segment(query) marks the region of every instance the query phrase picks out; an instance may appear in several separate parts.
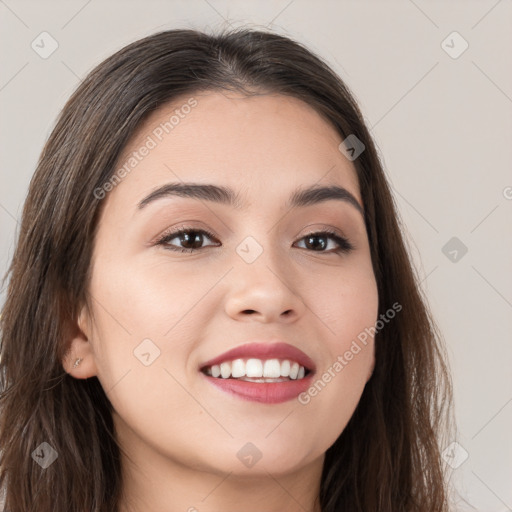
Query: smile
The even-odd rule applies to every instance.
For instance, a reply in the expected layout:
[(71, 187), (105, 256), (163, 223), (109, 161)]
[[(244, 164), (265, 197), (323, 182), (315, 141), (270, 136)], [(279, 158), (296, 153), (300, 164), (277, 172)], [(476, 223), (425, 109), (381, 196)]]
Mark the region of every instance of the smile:
[(296, 347), (282, 342), (275, 343), (248, 343), (231, 350), (199, 366), (200, 373), (206, 380), (217, 388), (231, 395), (246, 400), (272, 404), (281, 403), (295, 398), (310, 386), (315, 372), (315, 364), (307, 355)]

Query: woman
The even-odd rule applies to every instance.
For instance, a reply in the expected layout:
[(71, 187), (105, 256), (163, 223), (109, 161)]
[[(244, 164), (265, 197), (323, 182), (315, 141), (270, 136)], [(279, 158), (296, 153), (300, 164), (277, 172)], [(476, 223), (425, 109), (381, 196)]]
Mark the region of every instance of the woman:
[(404, 244), (390, 191), (373, 142), (351, 93), (328, 66), (300, 44), (279, 35), (242, 29), (213, 36), (190, 30), (167, 30), (128, 45), (93, 70), (66, 104), (43, 151), (26, 200), (2, 319), (1, 375), (0, 480), (9, 512), (214, 510), (233, 511), (447, 511), (448, 502), (440, 456), (440, 438), (447, 433), (451, 387), (440, 338), (426, 306)]

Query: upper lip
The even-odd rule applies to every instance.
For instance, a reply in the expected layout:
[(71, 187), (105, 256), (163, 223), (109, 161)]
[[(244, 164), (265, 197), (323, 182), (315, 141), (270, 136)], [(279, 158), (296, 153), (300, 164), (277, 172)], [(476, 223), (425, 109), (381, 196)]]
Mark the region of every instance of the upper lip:
[(307, 370), (315, 371), (315, 364), (311, 358), (298, 348), (287, 343), (281, 342), (264, 343), (260, 342), (249, 342), (229, 350), (211, 360), (201, 364), (200, 369), (202, 369), (228, 361), (244, 358), (271, 359), (288, 359), (297, 362)]

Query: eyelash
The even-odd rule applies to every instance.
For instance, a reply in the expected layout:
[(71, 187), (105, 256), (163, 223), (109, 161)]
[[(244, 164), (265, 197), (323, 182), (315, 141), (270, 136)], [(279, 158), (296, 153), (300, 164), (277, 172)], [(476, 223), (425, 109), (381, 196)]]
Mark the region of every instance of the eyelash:
[[(205, 229), (189, 228), (184, 227), (170, 233), (165, 233), (156, 241), (156, 245), (162, 245), (165, 249), (183, 253), (187, 252), (190, 253), (205, 249), (203, 248), (178, 248), (167, 244), (171, 240), (183, 234), (190, 233), (199, 233), (205, 235), (211, 239), (216, 240), (216, 237), (212, 233)], [(336, 232), (327, 228), (321, 231), (312, 232), (305, 235), (298, 240), (302, 240), (309, 237), (317, 237), (324, 236), (333, 240), (338, 244), (339, 248), (334, 250), (326, 251), (317, 251), (311, 250), (312, 252), (316, 252), (328, 254), (341, 254), (339, 253), (347, 254), (354, 250), (355, 248), (347, 238), (339, 236)]]

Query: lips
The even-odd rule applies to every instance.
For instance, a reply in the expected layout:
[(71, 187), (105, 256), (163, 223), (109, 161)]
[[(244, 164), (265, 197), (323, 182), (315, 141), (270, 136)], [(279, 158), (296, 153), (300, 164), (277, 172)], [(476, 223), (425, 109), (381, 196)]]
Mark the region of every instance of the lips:
[[(294, 399), (311, 385), (313, 376), (316, 370), (313, 360), (297, 347), (279, 341), (272, 343), (248, 343), (230, 350), (212, 359), (201, 364), (199, 368), (200, 375), (216, 388), (229, 395), (246, 400), (269, 404), (275, 404)], [(219, 378), (208, 375), (206, 370), (214, 366), (240, 359), (281, 360), (294, 361), (306, 370), (305, 375), (296, 380), (284, 379), (276, 379), (272, 382), (268, 382), (263, 379), (256, 379), (256, 381), (241, 380), (234, 378)]]
[(301, 366), (313, 373), (316, 369), (315, 364), (312, 359), (301, 350), (294, 346), (283, 342), (263, 343), (254, 342), (242, 345), (228, 351), (212, 359), (201, 364), (199, 370), (203, 370), (208, 367), (237, 359), (253, 358), (258, 359), (286, 359), (298, 362)]

